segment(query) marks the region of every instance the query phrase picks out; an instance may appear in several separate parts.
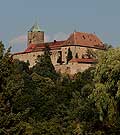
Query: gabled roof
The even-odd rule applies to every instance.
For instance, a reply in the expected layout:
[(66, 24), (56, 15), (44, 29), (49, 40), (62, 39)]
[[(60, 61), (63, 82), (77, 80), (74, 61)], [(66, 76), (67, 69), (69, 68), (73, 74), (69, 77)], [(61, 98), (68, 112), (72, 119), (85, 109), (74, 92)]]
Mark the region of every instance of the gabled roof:
[(82, 32), (73, 32), (66, 41), (67, 42), (64, 42), (63, 46), (74, 45), (78, 45), (88, 47), (96, 48), (101, 49), (105, 49), (104, 46), (104, 45), (100, 39), (94, 34)]

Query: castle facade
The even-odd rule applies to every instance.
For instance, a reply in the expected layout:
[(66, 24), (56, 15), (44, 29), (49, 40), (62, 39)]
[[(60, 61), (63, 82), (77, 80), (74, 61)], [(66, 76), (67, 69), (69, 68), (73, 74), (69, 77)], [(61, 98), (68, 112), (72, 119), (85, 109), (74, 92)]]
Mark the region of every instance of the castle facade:
[[(36, 24), (28, 31), (28, 35), (27, 48), (26, 47), (25, 51), (16, 53), (13, 55), (13, 59), (18, 59), (25, 62), (29, 61), (31, 68), (34, 64), (35, 66), (35, 62), (38, 56), (44, 54), (44, 50), (46, 46), (47, 45), (48, 45), (50, 49), (51, 59), (54, 66), (57, 72), (65, 73), (73, 75), (74, 74), (78, 72), (81, 72), (88, 68), (92, 66), (96, 63), (96, 58), (92, 56), (89, 52), (92, 50), (93, 51), (100, 50), (104, 50), (105, 48), (105, 47), (103, 43), (95, 34), (82, 32), (74, 32), (69, 35), (68, 39), (61, 41), (54, 40), (53, 42), (44, 42), (44, 32), (40, 30), (38, 24)], [(68, 60), (68, 55), (70, 55), (69, 59)]]

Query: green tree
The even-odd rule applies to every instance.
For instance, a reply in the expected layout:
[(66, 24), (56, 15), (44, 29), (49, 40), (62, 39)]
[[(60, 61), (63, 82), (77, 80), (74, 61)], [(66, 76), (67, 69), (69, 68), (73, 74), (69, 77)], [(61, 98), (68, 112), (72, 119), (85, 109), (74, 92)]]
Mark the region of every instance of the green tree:
[(105, 43), (104, 45), (106, 49), (107, 50), (111, 48), (112, 48), (114, 47), (110, 44)]
[(120, 107), (119, 92), (120, 82), (119, 84), (120, 76), (120, 50), (119, 48), (115, 49), (112, 49), (112, 48), (107, 51), (100, 51), (98, 54), (98, 63), (96, 66), (95, 70), (91, 72), (80, 73), (76, 76), (76, 80), (74, 80), (73, 87), (75, 90), (73, 93), (73, 98), (71, 99), (69, 112), (73, 112), (68, 115), (72, 118), (73, 117), (75, 121), (73, 128), (72, 128), (76, 134), (88, 134), (99, 135), (103, 134), (105, 135), (112, 134), (116, 134), (114, 135), (120, 134), (120, 130), (119, 126), (120, 122), (120, 115), (119, 111)]
[(33, 96), (33, 103), (32, 103), (34, 108), (33, 115), (34, 118), (38, 120), (48, 119), (54, 116), (56, 106), (55, 97), (55, 84), (51, 79), (47, 77), (43, 77), (35, 73), (34, 73), (30, 76), (32, 76), (32, 79), (35, 86), (35, 94)]
[(95, 108), (97, 109), (98, 117), (98, 121), (97, 125), (100, 125), (94, 130), (99, 130), (104, 132), (104, 134), (120, 134), (120, 130), (119, 126), (120, 122), (120, 116), (119, 109), (120, 107), (119, 102), (119, 91), (120, 71), (120, 50), (119, 48), (113, 49), (112, 48), (107, 51), (103, 51), (99, 52), (98, 57), (98, 63), (96, 66), (94, 78), (95, 84), (95, 86), (92, 93), (91, 92), (90, 98), (95, 104)]
[(44, 51), (44, 54), (40, 56), (39, 55), (36, 61), (36, 65), (32, 67), (34, 68), (32, 68), (33, 72), (34, 72), (40, 75), (40, 76), (49, 77), (52, 79), (55, 79), (56, 80), (58, 76), (58, 74), (57, 74), (53, 65), (51, 61), (49, 49), (47, 46)]
[(92, 49), (87, 49), (87, 57), (90, 58), (97, 58), (97, 51), (93, 51)]
[(31, 127), (30, 129), (32, 130), (32, 127), (26, 122), (26, 115), (27, 115), (29, 111), (30, 110), (26, 108), (24, 111), (18, 112), (14, 112), (14, 103), (15, 103), (18, 96), (22, 96), (22, 91), (24, 87), (24, 83), (23, 79), (22, 79), (20, 74), (16, 72), (13, 62), (14, 61), (11, 61), (10, 49), (8, 49), (6, 53), (4, 50), (4, 46), (1, 41), (0, 46), (0, 83), (0, 134), (12, 135), (15, 134), (24, 134), (28, 132), (28, 127)]

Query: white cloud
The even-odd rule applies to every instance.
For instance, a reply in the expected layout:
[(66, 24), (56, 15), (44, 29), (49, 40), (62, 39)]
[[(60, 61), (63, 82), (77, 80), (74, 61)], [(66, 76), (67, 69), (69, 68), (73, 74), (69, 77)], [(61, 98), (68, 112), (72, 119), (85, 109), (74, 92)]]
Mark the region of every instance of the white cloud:
[[(17, 52), (24, 51), (26, 49), (27, 45), (27, 35), (22, 35), (18, 36), (14, 38), (11, 40), (10, 39), (9, 46), (12, 46), (12, 52)], [(44, 39), (45, 37), (45, 42), (48, 42), (56, 40), (66, 40), (68, 38), (68, 34), (62, 32), (58, 32), (58, 33), (51, 35), (45, 34), (45, 35)]]
[(45, 34), (44, 36), (44, 40), (45, 42), (49, 42), (50, 40), (50, 36)]
[(11, 46), (15, 45), (16, 44), (22, 44), (27, 43), (27, 35), (21, 35), (17, 37), (16, 37), (11, 40), (9, 41), (11, 42), (9, 42)]
[(53, 35), (53, 40), (66, 40), (68, 38), (68, 34), (61, 32), (59, 32)]
[(57, 32), (59, 33), (56, 33), (52, 35), (46, 35), (45, 33), (45, 42), (48, 42), (56, 40), (60, 41), (61, 40), (66, 40), (68, 38), (68, 34), (61, 32)]
[(11, 52), (12, 51), (13, 52), (17, 52), (24, 51), (26, 47), (27, 43), (27, 35), (22, 35), (18, 36), (14, 38), (11, 40), (10, 39), (9, 46), (13, 47), (12, 48)]
[[(55, 40), (66, 40), (68, 38), (68, 34), (61, 32), (59, 32), (53, 35), (49, 35), (45, 34), (45, 38), (44, 36), (45, 39), (45, 42), (47, 42)], [(27, 35), (21, 35), (17, 37), (16, 37), (11, 40), (10, 40), (9, 44), (12, 46), (16, 45), (17, 44), (18, 45), (23, 44), (27, 44)]]

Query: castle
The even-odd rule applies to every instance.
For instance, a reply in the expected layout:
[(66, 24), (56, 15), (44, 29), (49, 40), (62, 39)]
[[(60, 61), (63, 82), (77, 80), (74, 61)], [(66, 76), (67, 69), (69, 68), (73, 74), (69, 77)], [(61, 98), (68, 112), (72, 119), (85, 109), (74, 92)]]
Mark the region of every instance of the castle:
[[(43, 50), (45, 49), (46, 45), (48, 45), (50, 49), (51, 60), (57, 72), (66, 73), (73, 75), (74, 74), (78, 72), (81, 72), (88, 68), (92, 66), (96, 63), (96, 58), (89, 54), (89, 51), (95, 51), (99, 49), (104, 51), (105, 47), (103, 43), (95, 34), (82, 32), (74, 32), (69, 35), (68, 39), (67, 39), (63, 41), (58, 41), (54, 40), (53, 42), (44, 42), (44, 31), (41, 31), (38, 25), (39, 24), (36, 24), (32, 26), (32, 28), (28, 31), (28, 35), (27, 48), (26, 50), (22, 52), (16, 53), (13, 55), (13, 59), (18, 59), (25, 62), (29, 61), (31, 67), (34, 65), (37, 58), (39, 56), (45, 53), (44, 52)], [(68, 53), (70, 53), (71, 57), (68, 61)]]

